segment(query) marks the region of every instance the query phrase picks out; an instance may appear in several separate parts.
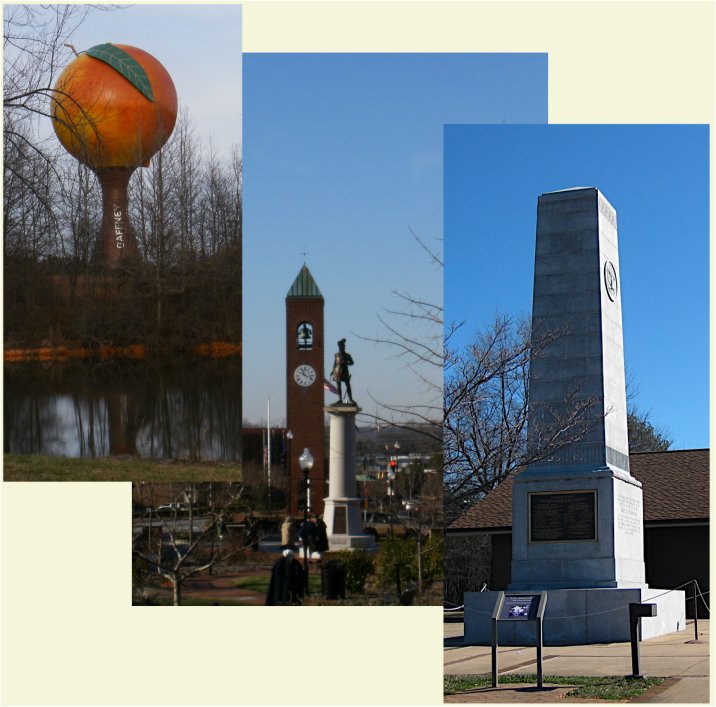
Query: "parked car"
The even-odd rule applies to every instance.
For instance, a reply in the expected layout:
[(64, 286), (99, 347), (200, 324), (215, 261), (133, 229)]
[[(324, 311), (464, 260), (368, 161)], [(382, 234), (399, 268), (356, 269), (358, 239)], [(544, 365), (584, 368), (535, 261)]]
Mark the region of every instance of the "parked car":
[[(364, 532), (372, 535), (377, 539), (390, 536), (391, 532), (391, 517), (389, 513), (381, 512), (369, 512), (364, 523)], [(392, 529), (394, 537), (403, 536), (407, 533), (405, 522), (396, 516), (393, 516)]]
[(188, 504), (184, 503), (169, 503), (167, 504), (162, 504), (156, 508), (156, 512), (160, 514), (165, 513), (171, 513), (178, 512), (176, 513), (188, 512), (190, 509)]

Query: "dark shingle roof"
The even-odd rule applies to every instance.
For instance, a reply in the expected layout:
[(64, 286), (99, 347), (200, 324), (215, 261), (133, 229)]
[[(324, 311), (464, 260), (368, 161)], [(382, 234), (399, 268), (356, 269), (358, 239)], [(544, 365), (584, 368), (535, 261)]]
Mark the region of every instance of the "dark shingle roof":
[[(681, 521), (709, 518), (709, 449), (659, 452), (630, 454), (630, 467), (632, 475), (642, 482), (644, 517), (645, 522)], [(476, 503), (449, 526), (450, 530), (478, 530), (511, 528), (512, 522), (512, 491), (513, 475), (507, 478), (487, 496)]]
[(324, 299), (316, 283), (306, 265), (304, 264), (287, 294), (287, 298), (319, 298)]

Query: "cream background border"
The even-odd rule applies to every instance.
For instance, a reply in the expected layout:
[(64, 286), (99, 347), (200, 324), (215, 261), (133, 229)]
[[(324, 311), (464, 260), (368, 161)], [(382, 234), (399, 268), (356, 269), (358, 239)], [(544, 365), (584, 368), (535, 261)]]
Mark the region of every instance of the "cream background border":
[[(343, 705), (439, 705), (442, 701), (442, 613), (440, 608), (311, 608), (304, 611), (242, 607), (231, 608), (185, 607), (178, 615), (170, 608), (131, 607), (130, 492), (129, 484), (7, 483), (2, 485), (2, 703), (12, 704), (228, 705), (232, 704)], [(243, 51), (416, 51), (479, 52), (533, 51), (549, 53), (549, 122), (714, 123), (714, 4), (662, 2), (342, 3), (244, 3)], [(311, 648), (311, 660), (301, 657), (306, 644)]]

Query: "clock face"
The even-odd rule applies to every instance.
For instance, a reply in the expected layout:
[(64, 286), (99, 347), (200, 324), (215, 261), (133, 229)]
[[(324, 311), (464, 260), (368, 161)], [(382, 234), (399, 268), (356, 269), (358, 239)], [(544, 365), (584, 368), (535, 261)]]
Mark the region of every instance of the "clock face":
[(307, 387), (314, 383), (317, 377), (316, 372), (313, 367), (307, 364), (301, 364), (294, 370), (294, 379), (297, 384), (304, 387)]
[(606, 261), (604, 269), (604, 275), (606, 290), (610, 300), (615, 301), (616, 299), (618, 288), (617, 276), (615, 268), (611, 261)]

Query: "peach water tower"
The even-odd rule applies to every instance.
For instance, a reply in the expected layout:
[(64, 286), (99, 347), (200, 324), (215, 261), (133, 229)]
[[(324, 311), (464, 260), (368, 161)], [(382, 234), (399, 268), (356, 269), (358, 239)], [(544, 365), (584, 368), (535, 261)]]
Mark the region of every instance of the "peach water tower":
[(172, 79), (161, 63), (148, 53), (134, 46), (105, 43), (82, 52), (65, 68), (54, 87), (53, 126), (61, 143), (70, 154), (95, 172), (102, 188), (103, 204), (103, 217), (93, 256), (96, 262), (112, 267), (118, 265), (122, 259), (137, 253), (137, 243), (129, 224), (127, 190), (130, 177), (138, 166), (148, 167), (152, 156), (166, 143), (174, 128), (177, 114), (177, 95)]

